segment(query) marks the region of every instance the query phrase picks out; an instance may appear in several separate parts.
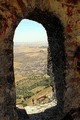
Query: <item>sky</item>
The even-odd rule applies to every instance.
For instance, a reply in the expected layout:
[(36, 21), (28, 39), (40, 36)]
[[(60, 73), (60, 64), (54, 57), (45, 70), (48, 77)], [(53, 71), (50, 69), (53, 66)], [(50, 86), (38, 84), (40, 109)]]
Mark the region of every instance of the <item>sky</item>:
[(19, 24), (16, 29), (14, 35), (14, 39), (13, 39), (15, 44), (20, 43), (26, 43), (24, 42), (32, 44), (33, 43), (47, 43), (47, 34), (45, 29), (42, 25), (42, 24), (36, 22), (31, 20), (25, 19), (23, 19)]

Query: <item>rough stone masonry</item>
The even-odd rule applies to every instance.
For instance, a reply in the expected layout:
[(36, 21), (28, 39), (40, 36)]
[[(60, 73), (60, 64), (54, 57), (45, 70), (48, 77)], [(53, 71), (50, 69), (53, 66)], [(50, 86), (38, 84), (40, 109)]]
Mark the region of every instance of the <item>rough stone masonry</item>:
[(79, 62), (80, 58), (80, 51), (78, 51), (79, 54), (75, 55), (77, 48), (80, 47), (80, 0), (0, 0), (0, 120), (20, 120), (19, 112), (17, 111), (16, 104), (15, 82), (14, 76), (13, 57), (14, 57), (13, 52), (13, 40), (14, 32), (17, 26), (21, 20), (25, 18), (26, 19), (34, 20), (42, 24), (45, 28), (47, 32), (48, 40), (48, 46), (49, 50), (48, 55), (48, 72), (50, 75), (50, 70), (54, 76), (54, 80), (56, 92), (57, 102), (57, 106), (50, 109), (47, 109), (44, 113), (40, 113), (40, 116), (42, 116), (41, 120), (80, 120), (79, 112), (80, 110), (80, 69), (78, 69), (80, 66)]

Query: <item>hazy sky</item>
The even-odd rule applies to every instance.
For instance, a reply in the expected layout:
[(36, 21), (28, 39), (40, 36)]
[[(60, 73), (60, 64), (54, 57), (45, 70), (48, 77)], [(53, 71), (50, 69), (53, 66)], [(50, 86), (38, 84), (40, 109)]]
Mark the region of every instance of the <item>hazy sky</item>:
[(25, 43), (23, 42), (31, 43), (35, 42), (40, 43), (38, 42), (45, 43), (43, 42), (47, 43), (47, 34), (45, 28), (40, 24), (34, 21), (26, 19), (23, 19), (19, 24), (16, 29), (15, 31), (14, 38), (14, 43), (21, 42)]

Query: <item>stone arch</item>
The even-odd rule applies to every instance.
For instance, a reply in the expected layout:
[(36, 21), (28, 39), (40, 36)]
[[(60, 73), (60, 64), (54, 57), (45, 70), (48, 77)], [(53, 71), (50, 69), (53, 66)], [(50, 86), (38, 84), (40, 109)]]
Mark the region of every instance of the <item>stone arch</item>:
[[(49, 50), (48, 55), (49, 53), (49, 67), (52, 66), (51, 69), (53, 76), (54, 74), (54, 79), (56, 91), (57, 100), (56, 113), (55, 113), (53, 109), (52, 111), (53, 107), (51, 110), (47, 110), (43, 113), (47, 115), (46, 116), (45, 120), (47, 119), (47, 118), (51, 120), (51, 118), (56, 120), (55, 118), (55, 117), (53, 116), (57, 115), (58, 119), (57, 120), (58, 120), (61, 115), (63, 110), (64, 105), (64, 101), (65, 83), (65, 71), (66, 61), (65, 52), (64, 43), (65, 39), (64, 34), (64, 29), (62, 24), (59, 18), (51, 13), (47, 11), (43, 11), (39, 9), (35, 8), (32, 12), (28, 13), (28, 16), (25, 18), (29, 19), (34, 20), (42, 24), (45, 28), (47, 32), (48, 38)], [(7, 75), (5, 79), (7, 80), (4, 82), (7, 82), (6, 87), (7, 92), (10, 91), (9, 93), (5, 93), (9, 96), (5, 96), (5, 105), (2, 106), (9, 106), (6, 109), (6, 110), (2, 116), (3, 119), (4, 114), (6, 114), (8, 115), (10, 119), (14, 120), (14, 118), (17, 119), (16, 114), (16, 107), (15, 90), (15, 86), (14, 77), (13, 72), (14, 74), (13, 63), (13, 43), (12, 38), (13, 40), (14, 31), (16, 27), (21, 20), (23, 18), (20, 18), (16, 20), (16, 23), (14, 23), (10, 31), (9, 32), (8, 38), (5, 38), (4, 41), (4, 58), (6, 55), (6, 60), (7, 60), (5, 64), (6, 66), (6, 73)], [(61, 114), (59, 114), (59, 110), (60, 112)], [(13, 115), (11, 114), (9, 113), (13, 113)], [(45, 113), (48, 112), (48, 114)], [(8, 104), (11, 103), (10, 105)], [(42, 117), (44, 116), (43, 114)], [(9, 102), (8, 100), (9, 98)], [(6, 112), (7, 110), (7, 114)], [(54, 113), (54, 115), (52, 114)], [(11, 112), (8, 112), (9, 111)]]
[[(47, 119), (53, 120), (53, 118), (56, 120), (57, 120), (61, 117), (61, 119), (63, 115), (62, 114), (64, 106), (64, 98), (66, 87), (65, 77), (66, 63), (65, 49), (64, 44), (65, 39), (64, 34), (64, 29), (63, 25), (58, 17), (47, 11), (40, 11), (42, 10), (35, 8), (37, 9), (35, 9), (31, 12), (30, 12), (26, 18), (32, 20), (36, 21), (42, 24), (46, 30), (47, 31), (48, 39), (49, 48), (48, 55), (48, 69), (50, 69), (50, 71), (48, 73), (52, 75), (52, 79), (54, 76), (53, 82), (54, 80), (55, 85), (57, 101), (57, 105), (56, 108), (52, 108), (51, 110), (46, 110), (42, 115), (43, 118), (44, 114), (46, 114), (44, 119), (46, 120)], [(54, 118), (57, 115), (58, 118), (56, 119)], [(54, 112), (55, 110), (56, 112), (56, 113)]]

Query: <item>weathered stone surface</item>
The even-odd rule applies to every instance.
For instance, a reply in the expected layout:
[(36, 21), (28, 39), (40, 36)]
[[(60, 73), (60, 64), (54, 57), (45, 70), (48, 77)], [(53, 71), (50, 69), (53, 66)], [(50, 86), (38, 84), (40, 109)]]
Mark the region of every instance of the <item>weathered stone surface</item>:
[[(80, 84), (79, 86), (80, 80), (80, 73), (77, 71), (75, 62), (74, 61), (74, 55), (77, 47), (80, 46), (80, 0), (29, 0), (0, 0), (0, 120), (18, 120), (18, 116), (16, 110), (16, 104), (15, 83), (14, 78), (13, 57), (13, 38), (14, 32), (16, 27), (22, 19), (26, 18), (34, 20), (42, 24), (45, 28), (47, 32), (50, 51), (50, 55), (51, 65), (52, 65), (51, 70), (54, 75), (54, 79), (56, 91), (56, 94), (58, 103), (56, 107), (45, 111), (45, 119), (43, 116), (43, 119), (61, 120), (71, 109), (78, 109), (80, 106)], [(80, 111), (77, 111), (75, 120), (80, 119), (79, 112)]]

